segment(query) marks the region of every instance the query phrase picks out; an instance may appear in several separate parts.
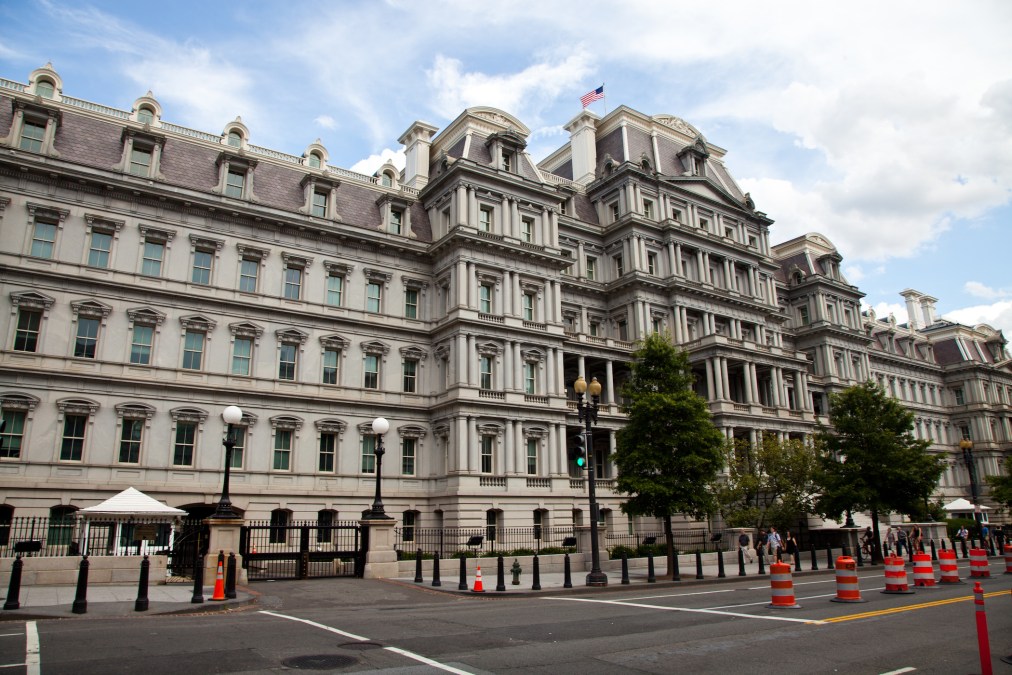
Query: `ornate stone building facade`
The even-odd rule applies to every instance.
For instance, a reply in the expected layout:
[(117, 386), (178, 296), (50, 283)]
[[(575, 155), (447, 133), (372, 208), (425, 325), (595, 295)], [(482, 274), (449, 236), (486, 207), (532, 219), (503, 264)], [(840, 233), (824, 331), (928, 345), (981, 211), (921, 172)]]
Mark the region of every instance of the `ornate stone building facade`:
[[(601, 515), (613, 533), (636, 530), (620, 511), (609, 457), (623, 421), (618, 398), (636, 340), (662, 330), (686, 349), (717, 426), (730, 438), (807, 437), (826, 410), (827, 394), (870, 376), (918, 413), (918, 432), (956, 460), (959, 437), (973, 438), (981, 475), (996, 473), (1012, 447), (1012, 370), (1001, 332), (936, 320), (932, 298), (908, 290), (912, 321), (904, 326), (860, 313), (861, 292), (844, 280), (833, 244), (815, 234), (773, 246), (769, 219), (737, 185), (721, 161), (725, 152), (680, 118), (619, 108), (602, 118), (584, 111), (569, 122), (570, 141), (537, 165), (526, 151), (527, 127), (499, 109), (470, 108), (442, 130), (417, 121), (401, 136), (407, 168), (385, 166), (369, 177), (332, 166), (319, 141), (297, 156), (254, 145), (240, 118), (214, 134), (170, 124), (150, 92), (125, 111), (69, 97), (58, 74), (49, 65), (32, 72), (26, 84), (0, 78), (0, 402), (5, 423), (0, 454), (0, 516), (64, 514), (131, 486), (198, 515), (213, 507), (222, 481), (223, 408), (234, 403), (244, 412), (232, 469), (232, 501), (248, 518), (355, 519), (371, 504), (375, 482), (373, 418), (389, 418), (383, 478), (385, 508), (406, 526), (580, 524), (587, 518), (585, 478), (566, 463), (566, 440), (579, 433), (571, 384), (581, 374), (605, 385), (592, 449), (599, 467)], [(966, 496), (966, 468), (954, 460), (938, 491), (947, 496)]]

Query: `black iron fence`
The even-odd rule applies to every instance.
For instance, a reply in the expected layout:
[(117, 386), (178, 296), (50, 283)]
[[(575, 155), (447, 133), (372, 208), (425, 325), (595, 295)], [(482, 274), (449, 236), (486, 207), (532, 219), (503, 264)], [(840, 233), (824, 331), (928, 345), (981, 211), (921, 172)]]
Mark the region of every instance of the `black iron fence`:
[(241, 528), (240, 549), (249, 580), (286, 579), (302, 579), (314, 577), (347, 576), (363, 576), (366, 545), (363, 530), (357, 521), (322, 523), (318, 521), (295, 521), (283, 525), (266, 521), (252, 521)]
[[(719, 550), (727, 550), (737, 546), (738, 531), (702, 529), (677, 529), (672, 532), (674, 546), (678, 551), (691, 552), (698, 550), (702, 552), (715, 552)], [(631, 534), (619, 534), (608, 532), (604, 544), (609, 549), (616, 546), (624, 546), (635, 549), (639, 546), (648, 546), (652, 545), (663, 546), (667, 543), (663, 531), (650, 531)]]
[(512, 552), (523, 552), (538, 553), (548, 550), (554, 553), (577, 552), (577, 539), (573, 527), (545, 527), (539, 526), (517, 527), (488, 527), (402, 528), (395, 530), (395, 549), (402, 555), (415, 554), (420, 548), (425, 556), (438, 554), (442, 558), (464, 555), (481, 556)]
[(173, 524), (140, 518), (124, 521), (85, 520), (80, 517), (57, 518), (43, 517), (17, 517), (0, 522), (0, 557), (31, 556), (72, 556), (86, 553), (91, 556), (132, 556), (168, 552)]

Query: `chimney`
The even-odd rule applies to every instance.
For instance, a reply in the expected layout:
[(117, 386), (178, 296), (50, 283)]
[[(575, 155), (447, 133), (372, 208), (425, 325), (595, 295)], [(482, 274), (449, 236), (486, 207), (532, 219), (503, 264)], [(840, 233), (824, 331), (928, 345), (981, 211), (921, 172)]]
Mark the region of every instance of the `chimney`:
[(401, 135), (398, 142), (405, 146), (405, 167), (403, 184), (416, 189), (422, 189), (427, 183), (429, 178), (430, 152), (431, 141), (432, 137), (438, 129), (434, 126), (417, 120), (410, 128)]
[(925, 326), (930, 326), (937, 321), (935, 304), (938, 299), (928, 296), (922, 296), (921, 301)]
[(919, 330), (922, 326), (922, 311), (920, 301), (922, 294), (912, 289), (906, 289), (899, 294), (906, 300), (906, 309), (908, 317), (908, 326), (914, 330)]
[(573, 181), (577, 183), (587, 185), (595, 180), (597, 158), (596, 153), (596, 123), (600, 118), (592, 112), (584, 110), (570, 121), (564, 128), (571, 133), (570, 143)]

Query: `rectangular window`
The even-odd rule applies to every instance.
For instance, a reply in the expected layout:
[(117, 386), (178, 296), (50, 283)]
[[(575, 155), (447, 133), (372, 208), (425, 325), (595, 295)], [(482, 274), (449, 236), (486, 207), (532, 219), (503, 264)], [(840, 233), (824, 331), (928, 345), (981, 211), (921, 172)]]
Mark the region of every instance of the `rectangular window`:
[(199, 249), (194, 251), (193, 262), (193, 266), (191, 278), (192, 283), (204, 285), (209, 285), (211, 280), (211, 272), (213, 260), (213, 252)]
[(480, 459), (481, 467), (481, 472), (487, 474), (493, 472), (493, 457), (494, 437), (486, 435), (481, 437)]
[(56, 223), (38, 219), (34, 223), (31, 250), (31, 255), (35, 257), (50, 259), (53, 257), (57, 227)]
[(65, 416), (63, 433), (61, 446), (60, 459), (64, 461), (82, 461), (86, 429), (88, 419), (88, 415), (79, 415), (69, 414)]
[(492, 356), (480, 356), (480, 388), (484, 390), (491, 390), (493, 385), (492, 370)]
[(624, 273), (624, 263), (622, 255), (615, 255), (614, 258), (616, 273), (616, 277), (621, 277)]
[(415, 393), (417, 388), (417, 372), (418, 362), (414, 360), (407, 360), (403, 362), (403, 391), (407, 393)]
[(337, 443), (337, 434), (333, 433), (322, 433), (320, 439), (318, 469), (321, 472), (326, 472), (331, 473), (335, 471), (335, 462)]
[(648, 274), (652, 276), (656, 276), (657, 266), (657, 255), (653, 253), (648, 253), (647, 258)]
[(536, 475), (538, 472), (538, 440), (532, 438), (527, 440), (527, 473), (530, 475)]
[(327, 277), (326, 300), (327, 304), (333, 306), (342, 306), (343, 302), (343, 296), (344, 276), (332, 273)]
[(279, 356), (279, 367), (278, 378), (284, 380), (295, 380), (296, 372), (298, 345), (293, 343), (282, 343), (280, 347)]
[(97, 230), (93, 230), (91, 234), (88, 261), (89, 266), (104, 268), (108, 268), (113, 236), (111, 233)]
[(323, 355), (323, 365), (322, 380), (323, 384), (336, 385), (338, 381), (339, 350), (329, 348), (324, 350)]
[(185, 421), (177, 422), (174, 446), (173, 461), (173, 466), (192, 466), (193, 464), (197, 425), (197, 422)]
[(533, 293), (523, 293), (522, 298), (522, 315), (524, 320), (531, 321), (535, 321), (535, 297)]
[(239, 290), (242, 292), (253, 293), (257, 292), (258, 278), (260, 263), (259, 259), (242, 258), (240, 265), (240, 269)]
[(94, 359), (96, 355), (97, 342), (100, 320), (96, 318), (82, 316), (78, 318), (78, 323), (74, 349), (74, 357)]
[(145, 240), (142, 259), (142, 267), (141, 271), (142, 275), (157, 277), (161, 276), (163, 262), (165, 250), (165, 242), (154, 240)]
[(390, 209), (389, 228), (389, 232), (393, 234), (402, 234), (402, 228), (403, 212), (396, 209)]
[(124, 418), (122, 426), (119, 453), (119, 462), (135, 464), (139, 462), (139, 457), (144, 423), (144, 419), (128, 418)]
[(15, 351), (31, 352), (37, 352), (42, 315), (41, 311), (32, 309), (20, 308), (18, 314), (18, 321), (15, 335), (14, 348)]
[(534, 243), (534, 219), (529, 217), (523, 217), (521, 221), (521, 238), (524, 243)]
[(590, 336), (595, 337), (599, 336), (600, 328), (600, 324), (597, 322), (590, 322), (589, 327), (589, 332)]
[(314, 191), (312, 197), (311, 215), (318, 217), (326, 217), (327, 211), (328, 194), (326, 192)]
[(418, 291), (415, 289), (405, 289), (405, 318), (414, 319), (418, 318)]
[(609, 205), (611, 216), (611, 221), (614, 222), (618, 220), (620, 215), (619, 205), (617, 201)]
[(244, 172), (230, 169), (227, 174), (226, 180), (225, 193), (226, 196), (236, 198), (242, 198), (244, 190), (245, 178), (246, 177)]
[(502, 152), (502, 169), (507, 172), (511, 171), (512, 161), (512, 154), (507, 152)]
[(372, 435), (362, 436), (361, 472), (365, 474), (370, 474), (375, 473), (375, 448), (376, 436)]
[(301, 296), (301, 292), (303, 272), (303, 268), (298, 266), (286, 266), (284, 273), (284, 283), (283, 294), (284, 298), (294, 300), (299, 300)]
[(244, 464), (245, 445), (247, 426), (233, 425), (233, 439), (235, 442), (232, 453), (231, 460), (231, 469), (242, 469)]
[(294, 433), (291, 429), (277, 429), (275, 435), (275, 444), (273, 460), (273, 470), (279, 470), (286, 471), (290, 470), (290, 463), (293, 437)]
[(416, 445), (416, 439), (412, 438), (403, 438), (401, 445), (402, 456), (401, 469), (402, 475), (415, 475)]
[(41, 152), (46, 130), (46, 123), (25, 118), (23, 122), (22, 132), (19, 144), (19, 149), (37, 153)]
[(379, 314), (381, 306), (381, 285), (376, 282), (369, 282), (366, 287), (366, 311)]
[(653, 202), (649, 200), (643, 200), (643, 214), (646, 219), (653, 219)]
[(378, 389), (379, 363), (379, 359), (377, 355), (371, 354), (367, 354), (364, 361), (364, 381), (363, 386), (367, 389)]
[(204, 346), (205, 333), (191, 330), (186, 330), (184, 337), (184, 346), (182, 368), (186, 369), (197, 370), (201, 369)]
[(807, 307), (801, 306), (803, 307), (799, 307), (799, 319), (802, 326), (809, 325), (810, 319)]
[(150, 325), (140, 324), (135, 324), (133, 328), (130, 358), (130, 364), (148, 365), (150, 363), (154, 332), (154, 327)]
[(618, 321), (618, 327), (619, 339), (627, 342), (628, 338), (627, 321)]
[(5, 426), (0, 436), (0, 458), (7, 459), (19, 459), (22, 445), (26, 415), (23, 411), (13, 410), (2, 410), (2, 418)]
[(492, 298), (493, 290), (491, 285), (487, 284), (479, 284), (479, 312), (488, 314), (492, 312)]
[(252, 338), (238, 337), (234, 340), (231, 373), (234, 375), (247, 376), (251, 375), (252, 352), (253, 342)]
[(955, 403), (957, 405), (965, 405), (965, 397), (963, 388), (959, 388), (955, 388), (953, 391)]
[(493, 210), (489, 207), (482, 206), (479, 210), (479, 215), (478, 230), (485, 232), (491, 232), (494, 224), (493, 217)]
[(536, 388), (536, 363), (524, 363), (524, 379), (525, 393), (533, 395), (537, 393)]
[(129, 168), (129, 172), (135, 176), (146, 177), (150, 176), (150, 170), (153, 154), (151, 148), (139, 148), (135, 143), (131, 149)]
[(708, 231), (709, 229), (709, 223), (708, 219), (704, 218), (700, 218), (699, 221), (699, 226), (700, 228)]
[(586, 257), (586, 275), (587, 279), (592, 281), (596, 280), (596, 276), (597, 258), (593, 257)]

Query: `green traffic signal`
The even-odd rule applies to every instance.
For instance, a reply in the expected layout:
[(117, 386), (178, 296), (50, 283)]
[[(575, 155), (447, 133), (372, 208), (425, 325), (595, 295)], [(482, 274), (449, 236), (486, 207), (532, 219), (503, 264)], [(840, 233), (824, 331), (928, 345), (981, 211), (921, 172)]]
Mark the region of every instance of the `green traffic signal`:
[(582, 433), (571, 439), (567, 446), (567, 450), (568, 458), (575, 463), (578, 468), (582, 469), (586, 467), (587, 460), (585, 439)]

